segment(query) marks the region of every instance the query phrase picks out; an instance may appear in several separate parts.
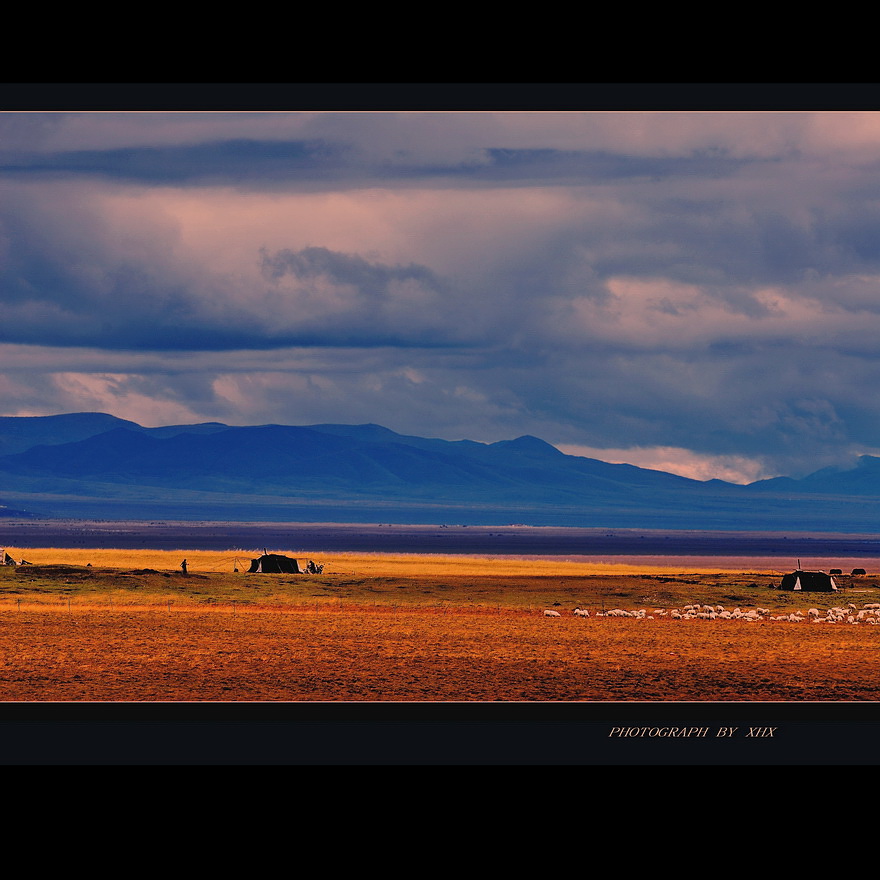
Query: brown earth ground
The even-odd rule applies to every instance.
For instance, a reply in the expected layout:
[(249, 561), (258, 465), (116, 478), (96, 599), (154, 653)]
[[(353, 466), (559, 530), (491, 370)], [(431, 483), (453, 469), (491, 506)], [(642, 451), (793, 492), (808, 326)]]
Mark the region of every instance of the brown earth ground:
[[(324, 554), (322, 575), (250, 575), (242, 560), (229, 553), (188, 553), (188, 574), (179, 570), (179, 552), (6, 548), (17, 559), (22, 555), (32, 564), (0, 567), (0, 701), (252, 702), (599, 701), (876, 701), (880, 695), (880, 626), (731, 620), (674, 620), (654, 612), (696, 602), (746, 609), (764, 607), (774, 613), (880, 602), (880, 589), (872, 577), (841, 579), (841, 592), (796, 594), (779, 591), (777, 573), (589, 564), (552, 560), (362, 554)], [(646, 609), (648, 619), (574, 617), (574, 609)], [(560, 618), (544, 617), (544, 609), (558, 610)]]

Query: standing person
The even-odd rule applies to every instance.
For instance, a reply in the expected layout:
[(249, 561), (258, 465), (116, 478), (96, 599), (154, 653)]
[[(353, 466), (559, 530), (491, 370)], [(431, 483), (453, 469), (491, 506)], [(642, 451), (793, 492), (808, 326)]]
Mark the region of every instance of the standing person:
[(187, 560), (185, 559), (184, 558), (181, 564), (181, 569), (183, 574), (187, 574)]

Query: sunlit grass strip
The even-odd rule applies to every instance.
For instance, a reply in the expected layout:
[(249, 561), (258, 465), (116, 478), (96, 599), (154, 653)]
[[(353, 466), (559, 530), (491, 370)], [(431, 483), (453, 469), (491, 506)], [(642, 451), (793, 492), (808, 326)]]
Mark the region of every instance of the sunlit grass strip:
[(538, 606), (515, 607), (496, 605), (491, 606), (435, 604), (419, 605), (359, 602), (341, 602), (335, 599), (315, 599), (304, 602), (200, 602), (191, 600), (157, 601), (154, 597), (141, 600), (111, 602), (89, 599), (25, 598), (0, 598), (0, 614), (34, 613), (65, 614), (93, 614), (124, 615), (137, 612), (199, 615), (224, 614), (233, 615), (324, 615), (336, 613), (342, 618), (365, 614), (387, 617), (391, 615), (402, 617), (432, 615), (473, 616), (502, 616), (509, 617), (536, 616), (541, 612)]
[[(638, 564), (621, 561), (610, 562), (573, 560), (568, 558), (516, 556), (407, 554), (323, 552), (288, 548), (268, 548), (270, 553), (279, 553), (301, 559), (312, 559), (325, 565), (324, 574), (376, 577), (387, 576), (533, 576), (615, 574), (708, 574), (716, 572), (742, 572), (743, 566), (709, 558), (705, 565), (669, 565), (661, 562)], [(192, 573), (204, 572), (233, 573), (236, 566), (241, 574), (246, 572), (252, 558), (260, 555), (263, 551), (249, 549), (221, 551), (161, 550), (85, 548), (30, 548), (6, 547), (7, 552), (18, 561), (24, 559), (36, 565), (63, 564), (104, 568), (135, 569), (151, 568), (161, 571), (179, 570), (182, 560), (186, 558), (188, 571)], [(774, 569), (755, 567), (755, 574), (770, 574)], [(778, 568), (788, 570), (781, 561)]]

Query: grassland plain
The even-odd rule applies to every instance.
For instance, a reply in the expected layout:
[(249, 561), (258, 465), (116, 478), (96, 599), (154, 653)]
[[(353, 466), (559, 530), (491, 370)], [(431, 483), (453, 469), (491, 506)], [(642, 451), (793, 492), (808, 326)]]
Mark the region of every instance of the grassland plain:
[[(872, 578), (842, 578), (839, 594), (779, 592), (779, 573), (675, 566), (626, 566), (548, 559), (346, 553), (321, 554), (322, 575), (246, 574), (251, 551), (199, 552), (9, 547), (9, 554), (30, 564), (0, 568), (0, 701), (269, 702), (843, 701), (873, 702), (880, 698), (880, 626), (798, 622), (771, 619), (791, 612), (880, 602), (880, 589)], [(742, 609), (770, 609), (762, 620), (678, 620), (656, 612), (695, 603)], [(645, 610), (644, 618), (596, 617), (596, 611)], [(575, 607), (590, 609), (590, 618), (575, 617)], [(558, 610), (560, 618), (545, 618), (544, 609)]]

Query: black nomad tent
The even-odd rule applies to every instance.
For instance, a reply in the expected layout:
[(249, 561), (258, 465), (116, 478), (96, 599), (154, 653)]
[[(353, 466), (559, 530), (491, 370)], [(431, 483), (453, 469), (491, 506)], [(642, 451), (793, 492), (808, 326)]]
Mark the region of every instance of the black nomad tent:
[(265, 554), (257, 558), (251, 560), (251, 564), (249, 569), (249, 573), (306, 573), (304, 569), (299, 565), (299, 561), (282, 555), (272, 554)]
[(797, 571), (784, 575), (780, 586), (781, 590), (804, 591), (814, 591), (825, 592), (838, 591), (833, 577), (825, 572), (796, 570)]

